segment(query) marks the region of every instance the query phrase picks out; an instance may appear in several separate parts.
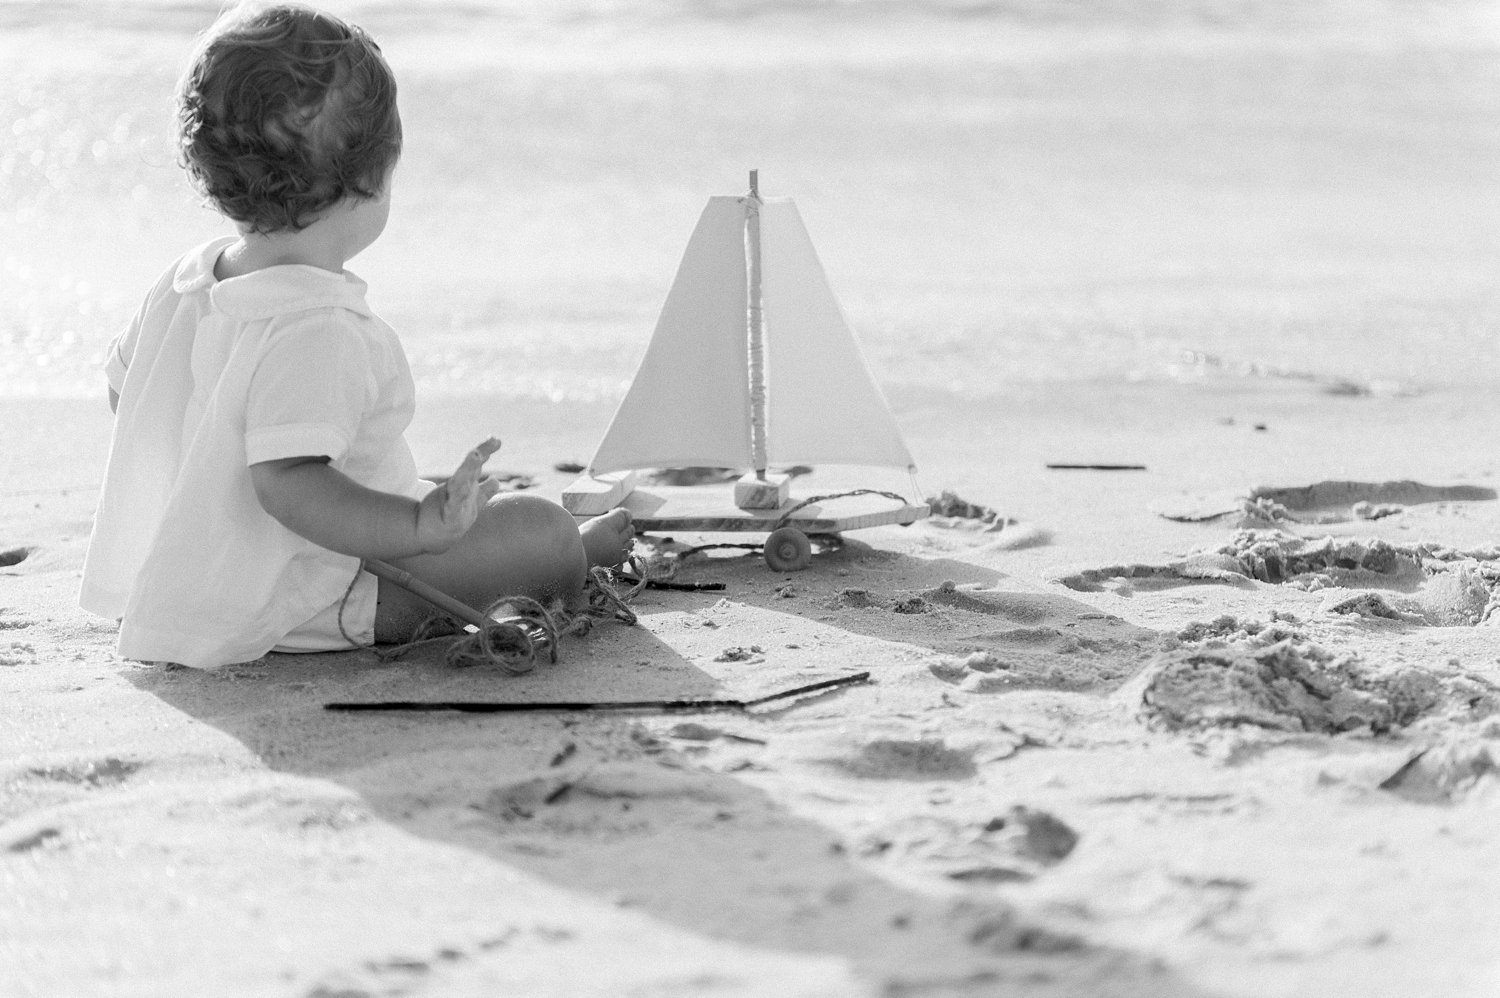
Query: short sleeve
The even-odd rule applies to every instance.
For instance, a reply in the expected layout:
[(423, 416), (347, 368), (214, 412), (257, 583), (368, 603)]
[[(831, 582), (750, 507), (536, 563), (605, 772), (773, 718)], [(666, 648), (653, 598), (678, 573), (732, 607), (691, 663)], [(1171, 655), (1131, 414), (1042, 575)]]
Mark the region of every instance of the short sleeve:
[(117, 394), (122, 393), (127, 370), (131, 362), (141, 333), (144, 317), (152, 299), (148, 299), (135, 314), (126, 329), (116, 336), (109, 345), (103, 367), (106, 378), (111, 389)]
[(375, 388), (368, 348), (352, 318), (337, 309), (304, 314), (271, 334), (251, 380), (246, 411), (246, 464), (296, 457), (323, 456), (337, 462), (348, 452), (374, 396)]

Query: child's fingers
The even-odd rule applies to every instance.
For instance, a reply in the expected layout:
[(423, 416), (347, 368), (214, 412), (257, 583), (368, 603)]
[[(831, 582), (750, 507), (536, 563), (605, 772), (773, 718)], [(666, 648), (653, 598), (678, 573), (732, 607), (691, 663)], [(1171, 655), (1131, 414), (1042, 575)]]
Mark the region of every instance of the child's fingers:
[(459, 466), (449, 480), (449, 492), (464, 494), (471, 492), (482, 476), (482, 468), (487, 459), (501, 447), (501, 440), (491, 437), (466, 454)]
[(468, 452), (465, 456), (454, 476), (463, 475), (468, 475), (476, 482), (479, 477), (479, 473), (487, 459), (500, 449), (502, 443), (498, 438), (490, 437)]

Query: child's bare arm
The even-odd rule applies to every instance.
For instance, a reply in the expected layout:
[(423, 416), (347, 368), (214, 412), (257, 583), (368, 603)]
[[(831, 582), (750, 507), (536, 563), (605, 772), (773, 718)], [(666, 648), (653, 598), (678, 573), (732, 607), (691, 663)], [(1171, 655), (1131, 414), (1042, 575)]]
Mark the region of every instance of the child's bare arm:
[(492, 479), (481, 479), (483, 463), (501, 444), (491, 437), (468, 454), (452, 477), (420, 501), (363, 487), (329, 465), (324, 457), (297, 457), (253, 464), (249, 470), (262, 508), (290, 530), (328, 549), (362, 558), (395, 559), (447, 550), (472, 526), (481, 505), (499, 489)]

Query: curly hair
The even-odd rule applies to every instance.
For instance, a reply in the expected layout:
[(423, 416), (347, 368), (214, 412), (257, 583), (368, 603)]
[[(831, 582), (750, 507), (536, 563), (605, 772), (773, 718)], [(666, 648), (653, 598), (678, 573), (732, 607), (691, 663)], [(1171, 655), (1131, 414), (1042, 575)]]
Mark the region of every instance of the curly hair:
[(327, 14), (299, 5), (241, 6), (220, 19), (203, 39), (179, 88), (177, 107), (179, 157), (197, 189), (224, 214), (257, 234), (301, 230), (344, 197), (377, 198), (401, 150), (402, 137), (394, 76), (375, 42), (361, 30)]

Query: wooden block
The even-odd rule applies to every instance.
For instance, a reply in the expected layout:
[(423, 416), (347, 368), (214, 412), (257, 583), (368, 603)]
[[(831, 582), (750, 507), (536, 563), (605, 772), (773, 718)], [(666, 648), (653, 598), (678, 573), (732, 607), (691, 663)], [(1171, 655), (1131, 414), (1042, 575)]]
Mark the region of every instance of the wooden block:
[(778, 509), (788, 501), (790, 480), (790, 475), (768, 473), (761, 477), (750, 471), (736, 481), (734, 488), (734, 501), (737, 508), (744, 509)]
[(593, 516), (605, 513), (619, 505), (635, 488), (637, 473), (634, 469), (595, 476), (583, 475), (564, 490), (561, 497), (563, 507), (576, 516)]

